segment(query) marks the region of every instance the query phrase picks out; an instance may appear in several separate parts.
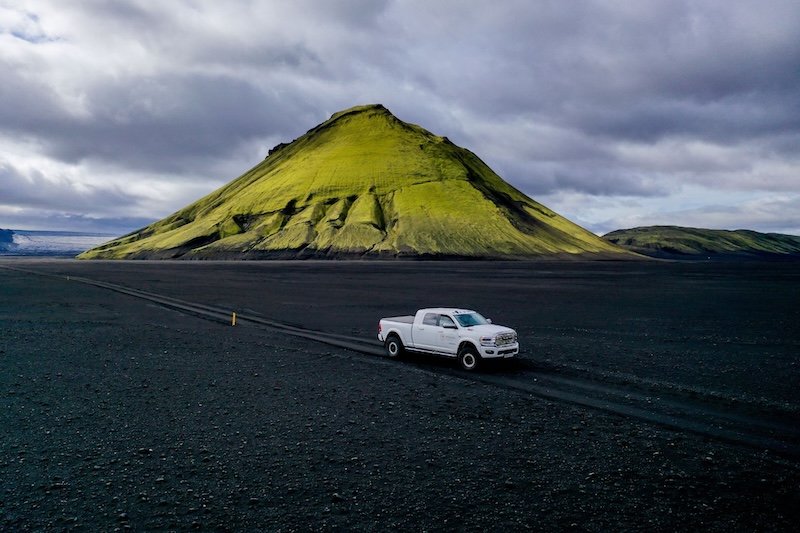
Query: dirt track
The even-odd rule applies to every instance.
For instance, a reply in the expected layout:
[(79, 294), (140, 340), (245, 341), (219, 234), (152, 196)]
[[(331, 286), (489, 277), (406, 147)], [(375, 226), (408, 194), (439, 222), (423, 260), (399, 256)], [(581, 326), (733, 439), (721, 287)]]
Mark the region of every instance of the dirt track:
[[(475, 308), (519, 331), (526, 348), (522, 365), (543, 376), (577, 378), (730, 405), (754, 413), (777, 413), (791, 421), (800, 407), (796, 384), (800, 381), (799, 276), (790, 265), (707, 265), (443, 263), (126, 263), (3, 260), (3, 264), (59, 275), (49, 278), (0, 269), (0, 401), (0, 530), (328, 530), (401, 530), (794, 531), (800, 520), (799, 465), (795, 459), (462, 378), (446, 362), (397, 363), (243, 325), (215, 323), (109, 291), (68, 281), (67, 276), (83, 276), (329, 331), (371, 338), (379, 316), (404, 313), (420, 305), (457, 305)], [(520, 372), (518, 366), (491, 369), (494, 376)]]

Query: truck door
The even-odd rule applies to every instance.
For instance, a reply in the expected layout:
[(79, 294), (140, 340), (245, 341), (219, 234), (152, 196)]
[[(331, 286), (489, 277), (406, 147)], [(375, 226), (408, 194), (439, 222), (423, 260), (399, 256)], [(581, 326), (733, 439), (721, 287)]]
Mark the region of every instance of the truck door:
[(439, 346), (441, 333), (442, 328), (439, 325), (440, 314), (436, 313), (426, 313), (423, 318), (422, 322), (415, 325), (413, 333), (413, 340), (415, 347), (426, 350), (433, 351), (442, 351), (441, 347)]
[(455, 354), (457, 350), (459, 341), (458, 328), (455, 322), (447, 315), (441, 315), (439, 320), (440, 330), (440, 349), (449, 354)]
[(436, 313), (426, 313), (421, 324), (416, 327), (413, 334), (413, 339), (416, 347), (430, 351), (442, 353), (455, 354), (456, 352), (458, 340), (458, 332), (456, 324), (449, 316)]

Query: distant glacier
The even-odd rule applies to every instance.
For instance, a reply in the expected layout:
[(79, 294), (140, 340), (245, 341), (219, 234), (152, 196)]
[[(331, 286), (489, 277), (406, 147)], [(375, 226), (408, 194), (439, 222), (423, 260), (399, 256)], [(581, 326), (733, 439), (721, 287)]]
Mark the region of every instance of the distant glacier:
[(12, 230), (12, 242), (0, 242), (0, 255), (33, 256), (73, 256), (113, 239), (119, 235), (110, 234), (48, 231)]

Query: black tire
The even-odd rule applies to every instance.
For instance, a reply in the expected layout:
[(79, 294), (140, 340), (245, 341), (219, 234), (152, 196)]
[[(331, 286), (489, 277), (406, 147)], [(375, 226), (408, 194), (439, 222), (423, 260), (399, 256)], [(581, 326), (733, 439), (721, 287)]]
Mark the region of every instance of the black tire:
[(398, 336), (393, 334), (388, 337), (385, 342), (385, 348), (387, 356), (391, 358), (396, 359), (403, 355), (405, 350), (401, 340)]
[(465, 346), (458, 352), (458, 361), (462, 369), (469, 371), (474, 371), (480, 366), (481, 358), (476, 349), (472, 346)]

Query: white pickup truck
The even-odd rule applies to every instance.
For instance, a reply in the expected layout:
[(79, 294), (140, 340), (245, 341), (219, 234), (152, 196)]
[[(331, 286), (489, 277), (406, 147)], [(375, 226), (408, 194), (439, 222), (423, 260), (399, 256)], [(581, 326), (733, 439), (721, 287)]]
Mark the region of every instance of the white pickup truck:
[(512, 358), (519, 353), (517, 334), (513, 329), (503, 326), (495, 325), (475, 311), (455, 308), (429, 308), (420, 310), (413, 316), (403, 316), (384, 318), (379, 321), (378, 339), (383, 342), (388, 356), (395, 359), (407, 351), (431, 354), (457, 358), (462, 368), (466, 370), (475, 370), (483, 359)]

